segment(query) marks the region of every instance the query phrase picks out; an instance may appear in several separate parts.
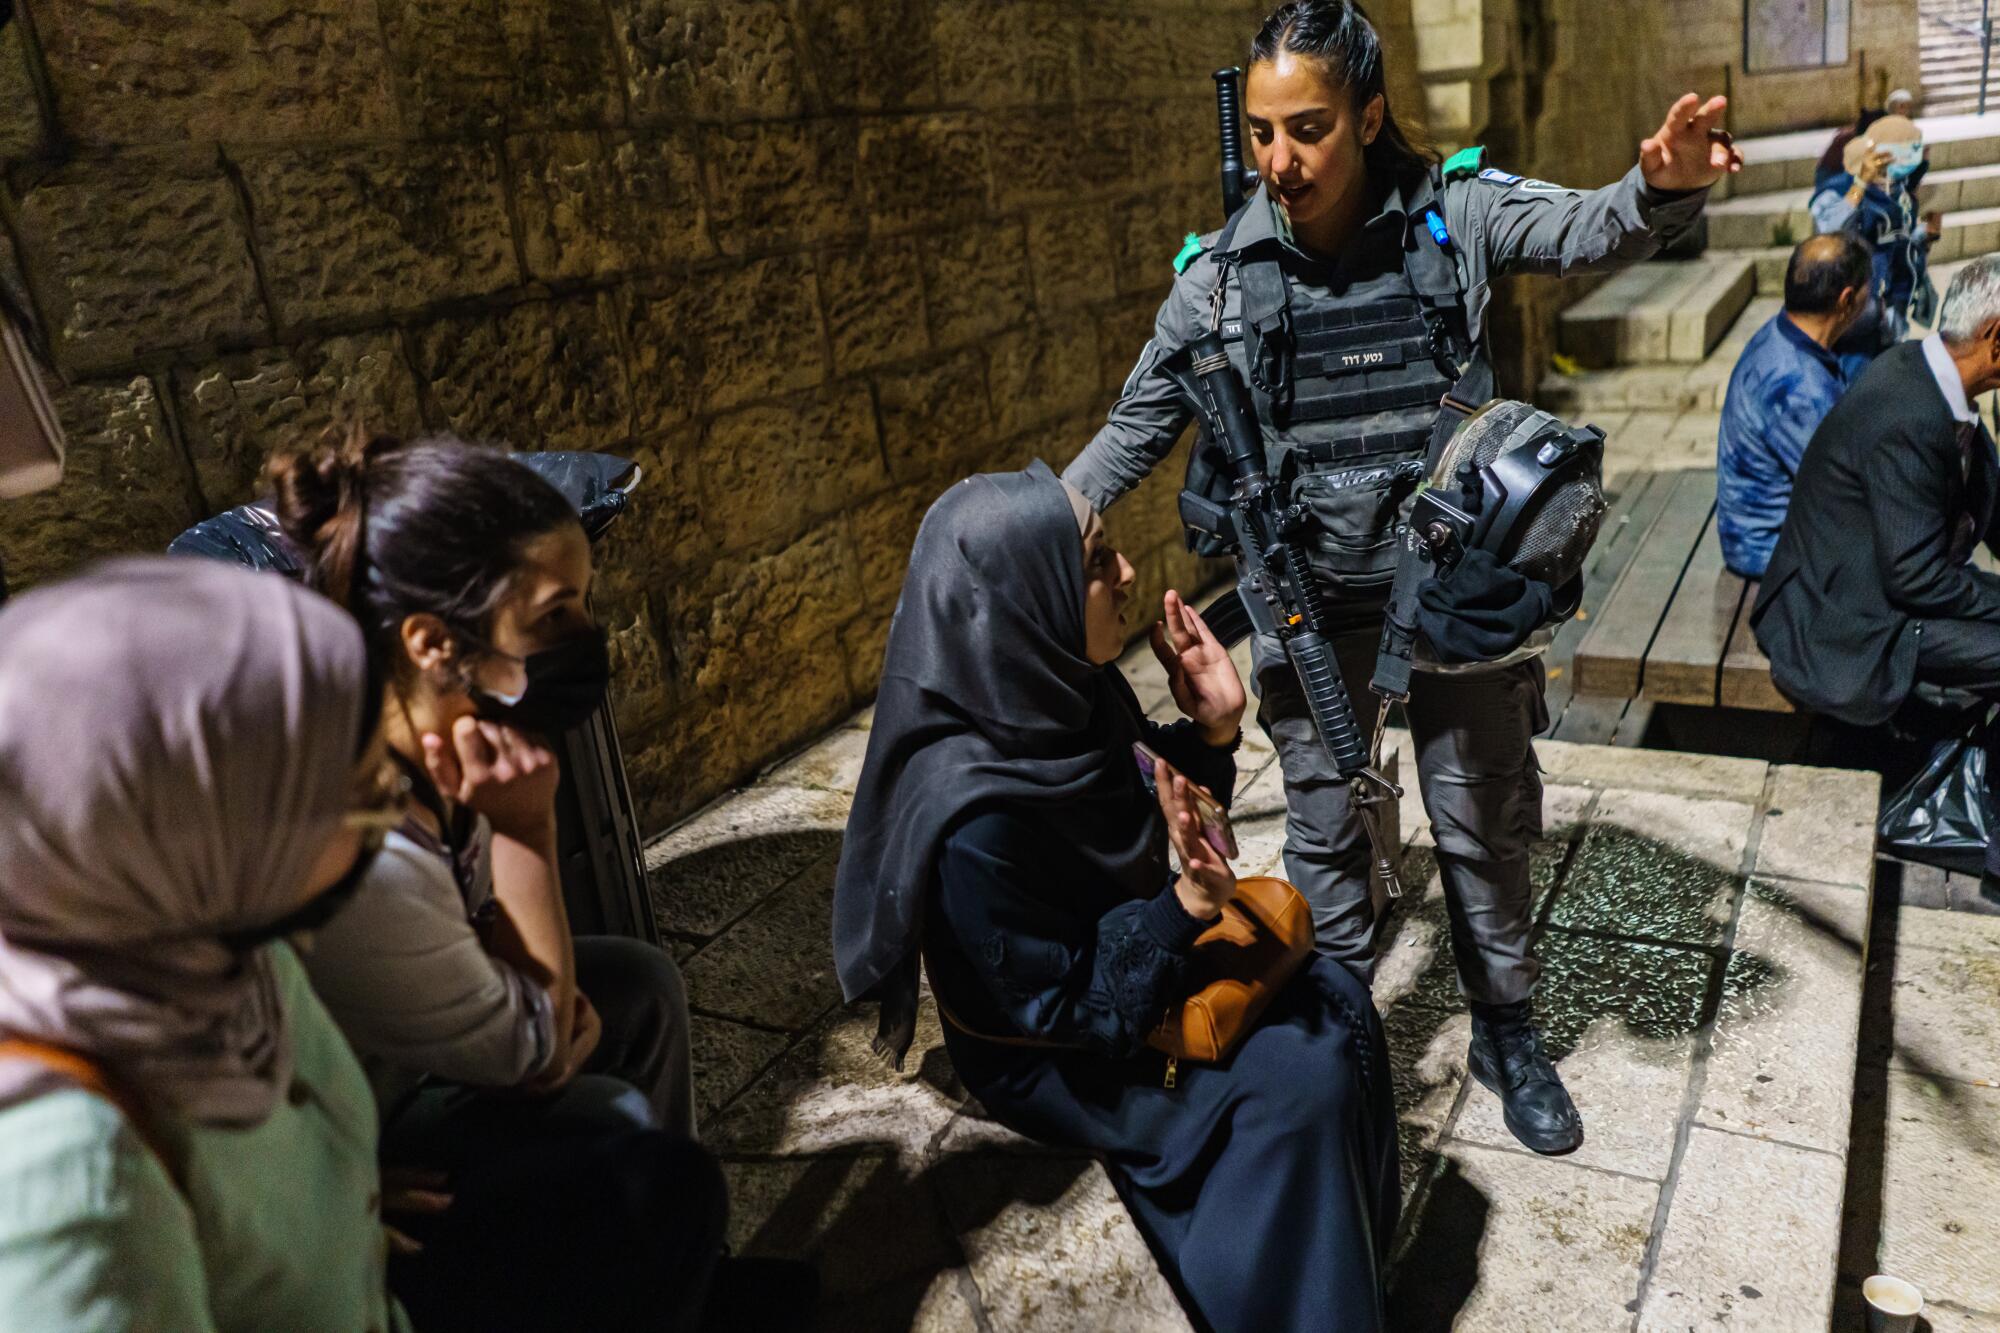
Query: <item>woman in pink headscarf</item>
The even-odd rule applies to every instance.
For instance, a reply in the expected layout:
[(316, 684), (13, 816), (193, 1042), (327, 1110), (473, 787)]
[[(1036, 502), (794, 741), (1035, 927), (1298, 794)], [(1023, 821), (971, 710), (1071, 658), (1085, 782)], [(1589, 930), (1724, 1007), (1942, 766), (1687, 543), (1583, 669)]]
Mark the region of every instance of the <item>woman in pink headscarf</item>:
[(338, 607), (283, 580), (204, 562), (149, 559), (117, 562), (18, 598), (0, 614), (0, 1310), (9, 1329), (376, 1330), (405, 1323), (387, 1293), (370, 1088), (283, 940), (322, 922), (360, 877), (386, 818), (400, 813), (377, 779), (383, 768), (362, 636)]

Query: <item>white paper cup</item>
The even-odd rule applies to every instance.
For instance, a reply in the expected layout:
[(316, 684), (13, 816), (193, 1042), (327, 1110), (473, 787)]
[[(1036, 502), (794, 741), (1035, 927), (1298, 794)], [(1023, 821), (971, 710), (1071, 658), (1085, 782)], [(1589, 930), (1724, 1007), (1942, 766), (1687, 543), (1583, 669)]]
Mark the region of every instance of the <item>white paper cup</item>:
[(1861, 1286), (1867, 1312), (1867, 1328), (1870, 1333), (1912, 1333), (1916, 1319), (1923, 1309), (1923, 1298), (1918, 1288), (1907, 1280), (1883, 1274), (1868, 1277)]

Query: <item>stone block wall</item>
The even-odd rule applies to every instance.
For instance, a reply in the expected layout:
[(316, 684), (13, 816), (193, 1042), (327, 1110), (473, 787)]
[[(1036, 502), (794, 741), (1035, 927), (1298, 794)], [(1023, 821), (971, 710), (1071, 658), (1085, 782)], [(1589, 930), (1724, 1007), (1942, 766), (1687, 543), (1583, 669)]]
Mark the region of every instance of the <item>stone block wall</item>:
[[(1607, 6), (1600, 0), (1413, 0), (1416, 45), (1423, 54), (1425, 92), (1433, 125), (1446, 144), (1481, 142), (1505, 169), (1581, 187), (1605, 185), (1636, 162), (1639, 141), (1657, 128), (1667, 107), (1683, 92), (1726, 93), (1730, 98), (1729, 128), (1740, 137), (1850, 121), (1866, 95), (1871, 101), (1896, 84), (1918, 86), (1917, 0), (1851, 0), (1849, 56), (1845, 65), (1813, 70), (1750, 74), (1744, 69), (1743, 0), (1675, 0)], [(1556, 314), (1589, 291), (1595, 281), (1516, 278), (1499, 283), (1490, 326), (1504, 389), (1518, 397), (1531, 393), (1548, 363)]]
[[(913, 530), (932, 497), (966, 472), (1066, 460), (1091, 436), (1146, 338), (1183, 233), (1217, 223), (1211, 69), (1239, 61), (1263, 4), (1228, 0), (92, 0), (22, 0), (0, 38), (0, 277), (36, 311), (59, 360), (70, 473), (58, 490), (0, 506), (0, 553), (17, 588), (109, 551), (156, 550), (190, 522), (250, 497), (267, 454), (354, 415), (394, 432), (448, 431), (523, 448), (612, 450), (644, 465), (638, 504), (602, 551), (598, 603), (614, 635), (619, 715), (646, 821), (657, 827), (823, 729), (869, 697)], [(1205, 580), (1176, 539), (1177, 460), (1112, 515), (1148, 598)]]

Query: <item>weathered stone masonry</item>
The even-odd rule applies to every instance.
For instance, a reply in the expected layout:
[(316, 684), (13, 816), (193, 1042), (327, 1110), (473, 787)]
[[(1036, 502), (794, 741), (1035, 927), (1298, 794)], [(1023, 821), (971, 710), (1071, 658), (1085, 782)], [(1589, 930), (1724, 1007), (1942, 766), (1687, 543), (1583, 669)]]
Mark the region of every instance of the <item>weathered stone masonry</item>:
[[(57, 397), (71, 446), (68, 480), (57, 491), (0, 507), (0, 547), (17, 587), (110, 551), (156, 550), (188, 523), (248, 497), (267, 453), (353, 414), (400, 433), (442, 429), (525, 448), (610, 449), (645, 465), (640, 503), (605, 552), (598, 603), (614, 634), (621, 723), (646, 819), (657, 826), (833, 722), (871, 692), (908, 545), (925, 506), (947, 482), (972, 470), (1064, 461), (1091, 435), (1148, 332), (1182, 233), (1216, 221), (1210, 69), (1238, 59), (1261, 4), (952, 0), (17, 0), (18, 19), (0, 37), (0, 156), (6, 164), (0, 272), (39, 312), (68, 383)], [(1201, 573), (1177, 545), (1171, 464), (1113, 517), (1150, 598)]]

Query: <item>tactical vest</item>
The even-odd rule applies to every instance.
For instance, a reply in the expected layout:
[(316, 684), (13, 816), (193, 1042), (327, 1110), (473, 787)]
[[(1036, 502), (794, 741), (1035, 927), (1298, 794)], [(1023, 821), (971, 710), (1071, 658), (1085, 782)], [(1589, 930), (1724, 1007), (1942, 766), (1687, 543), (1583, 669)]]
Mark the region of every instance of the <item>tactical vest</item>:
[[(1442, 180), (1436, 174), (1408, 205), (1400, 267), (1387, 264), (1338, 293), (1285, 271), (1275, 239), (1236, 256), (1227, 253), (1242, 211), (1227, 222), (1214, 249), (1221, 279), (1213, 304), (1230, 356), (1251, 387), (1267, 452), (1267, 470), (1290, 486), (1293, 501), (1309, 516), (1316, 571), (1341, 609), (1370, 614), (1385, 598), (1398, 561), (1398, 529), (1423, 477), (1446, 397), (1458, 385), (1468, 413), (1492, 395), (1492, 377), (1483, 355), (1470, 341), (1453, 253), (1436, 195)], [(1190, 458), (1188, 487), (1219, 500), (1226, 499), (1230, 481), (1224, 462), (1204, 438)], [(1208, 555), (1221, 551), (1191, 532), (1190, 545)], [(1245, 208), (1270, 205), (1255, 198)]]

